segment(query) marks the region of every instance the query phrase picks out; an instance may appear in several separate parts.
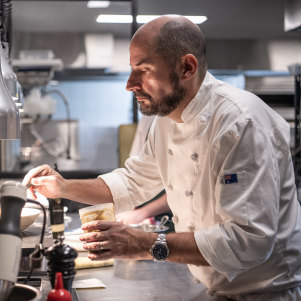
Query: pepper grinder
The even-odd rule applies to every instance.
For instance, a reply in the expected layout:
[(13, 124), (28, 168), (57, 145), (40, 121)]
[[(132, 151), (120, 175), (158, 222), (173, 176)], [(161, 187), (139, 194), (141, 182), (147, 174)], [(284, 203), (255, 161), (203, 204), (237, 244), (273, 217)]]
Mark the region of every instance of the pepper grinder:
[(73, 280), (76, 273), (75, 270), (75, 259), (77, 256), (77, 251), (73, 248), (68, 245), (63, 243), (63, 238), (60, 241), (47, 249), (44, 256), (48, 259), (48, 268), (47, 273), (51, 283), (53, 289), (55, 285), (55, 278), (57, 272), (61, 272), (63, 277), (64, 288), (71, 292)]

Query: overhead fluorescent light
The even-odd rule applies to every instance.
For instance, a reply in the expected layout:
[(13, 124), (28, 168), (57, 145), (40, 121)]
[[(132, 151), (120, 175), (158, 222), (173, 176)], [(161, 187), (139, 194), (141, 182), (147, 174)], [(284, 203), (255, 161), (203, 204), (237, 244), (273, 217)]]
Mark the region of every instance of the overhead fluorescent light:
[[(137, 18), (137, 23), (139, 23), (143, 24), (153, 20), (154, 19), (161, 16), (157, 15), (138, 15)], [(197, 24), (200, 24), (206, 21), (207, 19), (207, 17), (205, 16), (183, 16), (185, 17), (191, 21)]]
[(106, 8), (110, 6), (110, 1), (90, 1), (92, 0), (88, 1), (87, 6), (89, 8)]
[(97, 17), (96, 22), (99, 23), (132, 23), (133, 20), (132, 15), (109, 15), (101, 14)]
[[(101, 14), (97, 17), (96, 22), (101, 23), (132, 23), (133, 19), (131, 15), (113, 15)], [(138, 15), (136, 21), (137, 19), (137, 23), (139, 23), (143, 24), (148, 22), (160, 16), (158, 15)], [(196, 24), (200, 24), (206, 21), (207, 20), (207, 16), (184, 16), (188, 19)]]

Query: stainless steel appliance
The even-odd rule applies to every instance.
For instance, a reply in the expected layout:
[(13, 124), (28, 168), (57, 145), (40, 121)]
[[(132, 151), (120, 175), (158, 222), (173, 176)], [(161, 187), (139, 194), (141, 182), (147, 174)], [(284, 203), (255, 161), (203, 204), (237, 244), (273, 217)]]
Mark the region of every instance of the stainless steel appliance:
[(22, 242), (20, 226), (21, 211), (26, 201), (26, 187), (21, 184), (21, 183), (13, 181), (7, 181), (1, 187), (1, 208), (0, 231), (0, 264), (1, 268), (0, 273), (0, 300), (4, 301), (8, 300), (11, 291), (17, 279), (21, 257), (21, 246)]

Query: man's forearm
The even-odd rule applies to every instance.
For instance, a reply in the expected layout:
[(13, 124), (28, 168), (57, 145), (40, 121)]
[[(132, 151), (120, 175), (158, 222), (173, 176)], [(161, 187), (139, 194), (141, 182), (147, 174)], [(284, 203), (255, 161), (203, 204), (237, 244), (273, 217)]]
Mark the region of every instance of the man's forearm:
[[(208, 266), (209, 264), (200, 252), (196, 244), (193, 232), (185, 233), (171, 233), (167, 234), (167, 243), (169, 250), (169, 254), (167, 258), (167, 261), (189, 264), (200, 266), (198, 265), (204, 265)], [(139, 240), (144, 242), (141, 247), (141, 251), (143, 248), (146, 255), (141, 258), (148, 259), (152, 259), (149, 251), (151, 247), (155, 242), (158, 234), (152, 233), (145, 233)]]
[(101, 203), (108, 203), (113, 202), (112, 194), (109, 188), (104, 181), (100, 177), (95, 179), (79, 180), (75, 179), (65, 180), (65, 188), (62, 193), (61, 197), (72, 200), (78, 202), (94, 205)]
[(167, 235), (167, 243), (170, 250), (170, 253), (168, 257), (168, 261), (197, 265), (209, 265), (205, 259), (200, 252), (196, 244), (193, 231), (189, 233), (171, 233)]

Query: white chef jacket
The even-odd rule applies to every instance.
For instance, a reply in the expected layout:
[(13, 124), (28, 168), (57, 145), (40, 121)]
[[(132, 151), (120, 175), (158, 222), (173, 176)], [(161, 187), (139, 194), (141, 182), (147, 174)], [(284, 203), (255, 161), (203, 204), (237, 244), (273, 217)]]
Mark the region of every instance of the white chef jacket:
[(293, 167), (290, 152), (290, 128), (286, 121), (256, 96), (246, 91), (238, 89), (216, 79), (208, 72), (197, 94), (182, 113), (183, 123), (177, 123), (166, 117), (156, 117), (152, 125), (147, 142), (138, 156), (133, 156), (126, 161), (126, 167), (101, 176), (111, 190), (117, 212), (131, 209), (146, 199), (150, 199), (164, 188), (166, 190), (168, 203), (173, 213), (176, 232), (184, 232), (193, 231), (198, 249), (211, 266), (201, 266), (189, 265), (189, 269), (196, 278), (207, 286), (210, 293), (225, 295), (278, 291), (297, 286), (301, 284), (301, 215), (300, 206), (297, 200)]
[(145, 142), (146, 142), (150, 127), (155, 117), (156, 116), (149, 116), (143, 115), (141, 119), (139, 121), (136, 132), (134, 138), (129, 155), (130, 156), (137, 155), (140, 153), (141, 149)]

